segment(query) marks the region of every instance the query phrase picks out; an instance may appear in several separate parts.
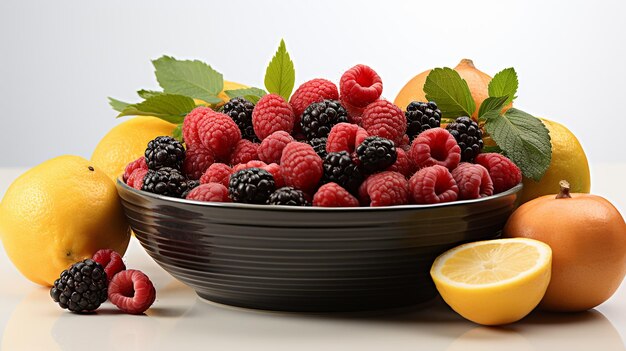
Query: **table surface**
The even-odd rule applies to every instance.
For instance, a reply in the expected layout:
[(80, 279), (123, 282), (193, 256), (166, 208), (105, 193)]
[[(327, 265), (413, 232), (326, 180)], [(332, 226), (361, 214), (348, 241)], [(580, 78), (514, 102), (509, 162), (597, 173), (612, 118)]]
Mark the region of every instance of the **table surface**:
[[(125, 258), (127, 266), (143, 271), (150, 276), (157, 290), (157, 301), (143, 316), (124, 315), (107, 301), (94, 315), (77, 315), (62, 310), (50, 299), (48, 289), (34, 285), (20, 275), (10, 262), (4, 250), (0, 250), (0, 330), (2, 334), (1, 350), (183, 350), (192, 349), (215, 350), (321, 350), (505, 350), (626, 350), (626, 283), (622, 285), (611, 299), (593, 310), (574, 314), (551, 314), (535, 311), (519, 322), (503, 327), (483, 327), (464, 320), (452, 311), (439, 299), (419, 308), (344, 314), (315, 314), (283, 313), (242, 309), (209, 302), (198, 298), (192, 290), (176, 280), (158, 266), (133, 238)], [(612, 188), (626, 171), (626, 164), (592, 166), (593, 192), (612, 201), (623, 215), (626, 208), (626, 188)], [(0, 169), (0, 197), (9, 185), (24, 169)]]

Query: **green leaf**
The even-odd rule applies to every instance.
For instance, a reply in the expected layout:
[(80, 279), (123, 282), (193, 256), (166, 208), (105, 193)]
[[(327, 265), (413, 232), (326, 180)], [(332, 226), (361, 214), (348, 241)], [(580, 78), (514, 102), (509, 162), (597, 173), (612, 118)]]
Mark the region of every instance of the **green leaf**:
[(182, 129), (183, 124), (181, 123), (180, 122), (172, 132), (172, 137), (182, 143), (183, 141), (184, 143)]
[(516, 98), (515, 94), (517, 93), (518, 85), (518, 78), (516, 72), (513, 68), (508, 68), (503, 70), (496, 74), (490, 82), (488, 88), (488, 92), (490, 97), (496, 97), (507, 96), (508, 98), (504, 105), (506, 106), (510, 103)]
[(529, 114), (515, 108), (511, 108), (501, 115), (497, 110), (493, 110), (485, 114), (486, 121), (485, 128), (497, 144), (504, 152), (521, 170), (524, 176), (531, 178), (537, 181), (541, 179), (550, 164), (552, 153), (550, 137), (547, 129), (539, 119)]
[(436, 102), (444, 117), (449, 118), (453, 118), (461, 116), (471, 116), (476, 109), (475, 103), (472, 97), (466, 81), (461, 78), (459, 74), (454, 69), (447, 68), (435, 68), (428, 75), (424, 85), (424, 90), (427, 100)]
[(182, 123), (186, 115), (196, 107), (193, 99), (186, 96), (171, 94), (161, 94), (150, 97), (144, 101), (136, 104), (129, 105), (116, 117), (129, 116), (133, 116), (137, 115), (158, 117), (171, 123)]
[(164, 94), (163, 92), (148, 90), (143, 89), (138, 91), (137, 92), (137, 93), (141, 98), (146, 99), (147, 99), (153, 96), (158, 95)]
[(240, 97), (240, 96), (245, 98), (247, 96), (255, 96), (259, 98), (264, 96), (268, 93), (264, 90), (259, 88), (251, 87), (252, 88), (247, 88), (232, 90), (226, 90), (225, 93), (229, 98)]
[(215, 104), (222, 101), (216, 96), (223, 90), (223, 76), (206, 63), (196, 60), (178, 60), (169, 56), (163, 56), (156, 60), (152, 61), (155, 68), (155, 73), (158, 81), (165, 93), (176, 94), (182, 95), (202, 100), (208, 103)]
[(482, 102), (480, 106), (478, 116), (480, 120), (485, 113), (492, 111), (501, 111), (505, 104), (508, 100), (508, 96), (501, 96), (499, 97), (489, 97)]
[(295, 83), (295, 71), (294, 66), (286, 49), (284, 41), (282, 39), (280, 45), (275, 55), (267, 67), (264, 82), (266, 88), (269, 93), (273, 93), (281, 96), (288, 101), (291, 94)]
[(109, 97), (109, 105), (116, 111), (121, 112), (128, 106), (132, 104), (125, 102)]

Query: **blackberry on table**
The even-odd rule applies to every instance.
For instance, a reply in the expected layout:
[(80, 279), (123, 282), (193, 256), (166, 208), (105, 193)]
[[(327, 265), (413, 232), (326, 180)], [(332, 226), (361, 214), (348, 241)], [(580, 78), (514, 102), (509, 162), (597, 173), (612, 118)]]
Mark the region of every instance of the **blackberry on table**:
[(317, 138), (327, 137), (330, 131), (335, 124), (343, 122), (348, 122), (348, 116), (346, 110), (338, 100), (326, 100), (310, 104), (304, 111), (300, 122), (302, 127), (302, 130), (308, 141)]
[(327, 140), (326, 136), (321, 138), (316, 138), (312, 139), (306, 143), (312, 146), (315, 152), (323, 159), (325, 158), (327, 154), (326, 147)]
[(440, 127), (441, 119), (441, 112), (438, 108), (437, 104), (433, 101), (427, 102), (421, 102), (413, 101), (407, 106), (405, 114), (407, 122), (407, 134), (411, 141), (422, 132), (428, 129)]
[(229, 196), (233, 202), (257, 204), (266, 204), (270, 196), (275, 190), (275, 181), (271, 173), (265, 170), (258, 168), (247, 168), (233, 173), (230, 177), (228, 191), (229, 189)]
[(352, 193), (356, 193), (364, 178), (359, 169), (358, 165), (354, 162), (349, 153), (345, 151), (339, 152), (331, 152), (324, 158), (323, 167), (324, 174), (322, 179), (322, 183), (328, 183), (332, 182), (336, 183), (347, 190)]
[(58, 303), (61, 308), (69, 310), (73, 312), (88, 312), (96, 310), (103, 302), (107, 300), (107, 277), (103, 267), (98, 263), (90, 259), (85, 260), (74, 264), (68, 269), (63, 271), (60, 276), (54, 283), (50, 291), (50, 295), (54, 301)]
[(167, 167), (163, 167), (158, 170), (148, 170), (148, 172), (144, 178), (142, 188), (141, 190), (150, 192), (155, 194), (180, 198), (187, 190), (190, 184), (189, 184), (187, 179), (179, 170)]
[(463, 116), (457, 118), (454, 122), (447, 125), (446, 128), (450, 133), (456, 139), (457, 143), (461, 149), (461, 162), (473, 162), (475, 158), (481, 151), (483, 147), (482, 132), (477, 123), (467, 116)]
[(364, 171), (369, 174), (384, 170), (393, 164), (394, 164), (397, 158), (397, 152), (393, 141), (388, 139), (376, 136), (369, 136), (356, 148), (356, 152), (361, 163), (361, 165)]
[(182, 144), (174, 138), (167, 136), (159, 136), (149, 142), (145, 151), (145, 158), (148, 169), (157, 170), (163, 167), (169, 167), (180, 170), (182, 169), (183, 164), (185, 157), (185, 150)]
[(255, 142), (260, 142), (254, 131), (252, 123), (252, 114), (255, 105), (251, 102), (242, 97), (236, 97), (229, 100), (223, 107), (223, 112), (231, 118), (238, 126), (241, 132), (242, 138)]
[(300, 190), (296, 189), (292, 187), (282, 187), (273, 192), (270, 196), (267, 203), (270, 205), (276, 205), (299, 206), (310, 206), (310, 203), (307, 199), (305, 194)]

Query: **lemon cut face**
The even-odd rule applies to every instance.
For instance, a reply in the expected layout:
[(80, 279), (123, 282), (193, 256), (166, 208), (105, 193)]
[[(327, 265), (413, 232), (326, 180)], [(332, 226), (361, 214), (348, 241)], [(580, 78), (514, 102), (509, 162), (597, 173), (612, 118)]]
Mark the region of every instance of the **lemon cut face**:
[(552, 253), (549, 246), (539, 241), (521, 238), (482, 241), (465, 244), (449, 250), (436, 259), (431, 269), (431, 275), (439, 292), (446, 303), (464, 317), (479, 324), (496, 325), (512, 323), (524, 317), (536, 307), (545, 293), (550, 280), (551, 272)]

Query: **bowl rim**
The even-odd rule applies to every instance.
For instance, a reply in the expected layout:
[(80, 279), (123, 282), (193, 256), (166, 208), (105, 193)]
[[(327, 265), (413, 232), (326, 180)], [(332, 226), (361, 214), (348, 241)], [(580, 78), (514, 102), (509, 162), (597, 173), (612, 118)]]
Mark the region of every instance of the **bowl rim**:
[(136, 194), (137, 196), (150, 198), (173, 203), (212, 208), (223, 208), (242, 209), (264, 211), (314, 212), (372, 212), (402, 210), (431, 209), (482, 203), (502, 198), (518, 193), (523, 187), (523, 182), (506, 191), (489, 196), (476, 199), (464, 200), (435, 204), (414, 204), (374, 207), (329, 207), (307, 206), (266, 205), (262, 204), (229, 203), (223, 202), (209, 202), (183, 199), (155, 194), (133, 188), (124, 183), (121, 178), (117, 178), (116, 185), (126, 191)]

